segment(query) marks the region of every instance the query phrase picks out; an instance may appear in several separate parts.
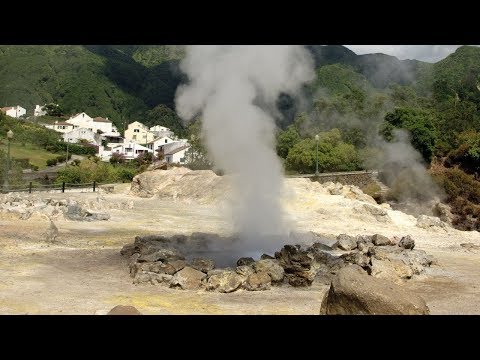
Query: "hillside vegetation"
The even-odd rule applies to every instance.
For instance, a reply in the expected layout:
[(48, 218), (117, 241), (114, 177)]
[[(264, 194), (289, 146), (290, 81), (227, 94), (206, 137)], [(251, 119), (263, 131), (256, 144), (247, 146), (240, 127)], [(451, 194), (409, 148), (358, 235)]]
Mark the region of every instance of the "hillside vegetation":
[[(315, 135), (319, 134), (319, 171), (351, 170), (385, 166), (400, 173), (414, 164), (422, 164), (429, 168), (457, 217), (454, 222), (459, 228), (480, 229), (480, 201), (477, 195), (480, 177), (480, 47), (462, 46), (449, 56), (434, 64), (413, 60), (402, 60), (383, 54), (357, 55), (345, 47), (337, 45), (329, 46), (307, 45), (315, 61), (316, 79), (306, 87), (303, 103), (283, 93), (277, 102), (282, 116), (278, 116), (277, 151), (288, 172), (312, 173), (316, 166), (316, 148)], [(191, 165), (200, 168), (212, 166), (202, 140), (199, 123), (185, 127), (174, 110), (174, 97), (177, 86), (187, 79), (180, 73), (178, 64), (185, 54), (183, 46), (137, 45), (112, 45), (76, 46), (0, 46), (0, 102), (4, 105), (21, 105), (32, 111), (34, 104), (57, 102), (67, 114), (84, 111), (91, 115), (110, 117), (121, 131), (126, 123), (138, 120), (150, 126), (160, 124), (170, 127), (180, 137), (194, 138), (189, 158), (199, 162)], [(31, 144), (50, 151), (62, 151), (57, 135), (40, 126), (15, 124), (3, 117), (4, 125), (0, 124), (0, 137), (10, 125), (18, 135), (17, 141)], [(400, 146), (409, 142), (418, 153), (412, 154)], [(423, 190), (419, 188), (409, 193), (419, 195)], [(391, 183), (393, 189), (405, 188), (397, 184)], [(393, 177), (397, 182), (406, 177)], [(403, 198), (394, 193), (390, 198)]]

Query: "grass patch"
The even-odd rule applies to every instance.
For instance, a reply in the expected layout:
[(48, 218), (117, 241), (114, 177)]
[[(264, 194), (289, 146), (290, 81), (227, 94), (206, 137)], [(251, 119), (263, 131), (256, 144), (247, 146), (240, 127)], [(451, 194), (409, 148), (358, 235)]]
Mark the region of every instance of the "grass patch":
[(59, 155), (54, 153), (49, 152), (42, 148), (38, 146), (31, 144), (26, 143), (24, 147), (21, 143), (18, 143), (11, 142), (11, 157), (18, 159), (24, 158), (28, 158), (30, 163), (34, 165), (38, 166), (39, 169), (43, 169), (47, 167), (46, 162), (49, 159), (55, 158)]

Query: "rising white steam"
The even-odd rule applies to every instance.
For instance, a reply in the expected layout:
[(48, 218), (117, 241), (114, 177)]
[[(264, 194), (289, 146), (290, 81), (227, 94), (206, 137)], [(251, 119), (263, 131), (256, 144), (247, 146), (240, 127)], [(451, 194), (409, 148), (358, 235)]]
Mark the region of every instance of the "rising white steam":
[(303, 85), (314, 78), (313, 61), (310, 55), (303, 46), (189, 46), (186, 50), (186, 58), (180, 63), (181, 70), (189, 77), (189, 83), (178, 88), (176, 96), (176, 109), (181, 118), (188, 121), (198, 114), (202, 116), (203, 132), (205, 136), (209, 153), (216, 165), (228, 174), (232, 174), (233, 186), (236, 198), (236, 205), (233, 210), (236, 230), (243, 236), (245, 248), (269, 250), (270, 245), (266, 243), (259, 243), (269, 235), (282, 233), (286, 230), (283, 225), (283, 216), (280, 204), (280, 196), (282, 188), (282, 167), (274, 149), (274, 117), (277, 99), (280, 93), (297, 94)]

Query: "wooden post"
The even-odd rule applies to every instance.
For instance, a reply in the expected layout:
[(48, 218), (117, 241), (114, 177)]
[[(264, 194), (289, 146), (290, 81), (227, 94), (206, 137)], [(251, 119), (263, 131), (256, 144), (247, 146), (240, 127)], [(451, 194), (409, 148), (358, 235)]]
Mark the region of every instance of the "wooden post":
[(64, 193), (65, 189), (65, 182), (62, 182), (62, 193)]
[(33, 192), (32, 191), (32, 182), (30, 182), (29, 185), (29, 193)]
[(93, 192), (95, 192), (96, 188), (96, 181), (94, 181), (93, 184)]

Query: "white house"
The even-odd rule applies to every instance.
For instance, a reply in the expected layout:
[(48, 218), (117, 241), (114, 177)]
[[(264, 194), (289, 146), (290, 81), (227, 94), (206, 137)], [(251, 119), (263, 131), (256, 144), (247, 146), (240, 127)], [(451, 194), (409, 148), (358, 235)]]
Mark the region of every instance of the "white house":
[(4, 107), (0, 109), (6, 114), (6, 115), (11, 117), (18, 118), (26, 114), (26, 109), (18, 105), (14, 107)]
[(132, 160), (136, 158), (140, 155), (147, 152), (152, 153), (152, 151), (145, 147), (134, 142), (127, 142), (119, 144), (108, 144), (112, 146), (110, 147), (99, 146), (99, 157), (104, 161), (109, 161), (111, 157), (114, 153), (122, 154), (126, 160)]
[[(154, 152), (156, 152), (162, 149), (165, 153), (165, 146), (168, 144), (172, 144), (176, 142), (176, 141), (169, 137), (163, 136), (165, 137), (160, 137), (155, 139), (151, 141), (146, 144), (147, 148), (148, 148)], [(171, 151), (174, 148), (170, 148)], [(180, 145), (176, 146), (178, 147), (182, 145)]]
[(165, 161), (168, 163), (174, 163), (185, 164), (186, 160), (186, 156), (185, 154), (189, 147), (188, 145), (187, 145), (176, 148), (176, 149), (165, 154)]
[(74, 130), (74, 125), (67, 122), (60, 122), (56, 121), (54, 124), (50, 125), (46, 125), (47, 128), (50, 128), (58, 132), (65, 133), (66, 133), (70, 132)]
[(173, 138), (175, 136), (173, 131), (172, 131), (168, 128), (160, 125), (156, 125), (152, 127), (150, 127), (149, 131), (153, 133), (155, 138), (164, 137), (164, 136)]
[(66, 120), (69, 124), (73, 124), (76, 128), (84, 128), (91, 129), (93, 132), (93, 119), (89, 115), (84, 112), (71, 116), (68, 120)]
[(156, 125), (152, 127), (151, 126), (149, 130), (153, 132), (163, 132), (172, 131), (169, 128), (161, 126), (162, 125)]
[(34, 116), (36, 117), (43, 116), (47, 114), (47, 112), (43, 110), (43, 106), (45, 106), (46, 105), (40, 106), (41, 105), (36, 105), (34, 111)]
[(98, 132), (99, 130), (103, 133), (107, 134), (111, 134), (113, 133), (118, 134), (119, 137), (120, 135), (116, 128), (113, 124), (108, 118), (97, 117), (93, 119), (94, 127)]
[(104, 118), (100, 117), (92, 118), (84, 112), (82, 112), (73, 116), (65, 122), (73, 124), (75, 128), (83, 128), (88, 129), (94, 132), (100, 131), (105, 134), (108, 134), (108, 136), (121, 136), (117, 129), (108, 118)]
[(133, 141), (140, 144), (146, 144), (149, 142), (154, 140), (155, 134), (149, 130), (149, 128), (140, 122), (136, 121), (129, 124), (125, 132), (124, 136), (126, 140)]
[(101, 145), (102, 139), (101, 135), (88, 129), (82, 128), (78, 128), (68, 132), (67, 132), (62, 135), (64, 142), (77, 143), (82, 139), (87, 141), (90, 143), (97, 145)]

